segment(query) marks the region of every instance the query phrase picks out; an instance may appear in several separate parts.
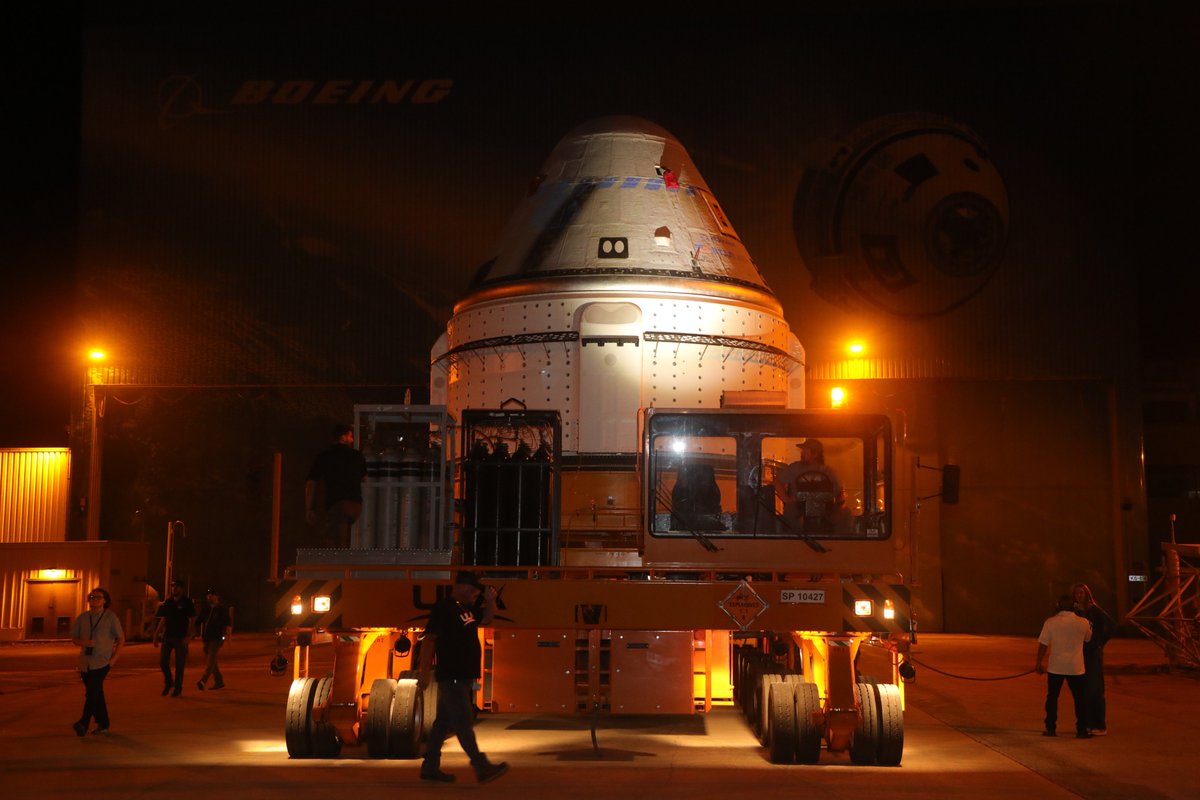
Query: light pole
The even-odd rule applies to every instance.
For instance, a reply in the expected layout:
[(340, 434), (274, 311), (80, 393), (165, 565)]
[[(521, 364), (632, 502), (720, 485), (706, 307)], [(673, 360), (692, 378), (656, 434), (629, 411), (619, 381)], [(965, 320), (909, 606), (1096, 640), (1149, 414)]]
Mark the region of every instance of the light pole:
[(170, 592), (171, 582), (173, 578), (174, 536), (176, 528), (178, 528), (181, 536), (186, 538), (186, 526), (182, 520), (176, 520), (174, 521), (168, 521), (167, 527), (166, 550), (166, 557), (164, 577), (164, 598)]
[(92, 350), (89, 355), (90, 361), (87, 371), (85, 388), (86, 394), (86, 401), (90, 407), (90, 430), (88, 488), (86, 518), (86, 540), (98, 540), (101, 498), (102, 450), (103, 422), (106, 397), (101, 387), (103, 383), (100, 366), (107, 356), (100, 350)]

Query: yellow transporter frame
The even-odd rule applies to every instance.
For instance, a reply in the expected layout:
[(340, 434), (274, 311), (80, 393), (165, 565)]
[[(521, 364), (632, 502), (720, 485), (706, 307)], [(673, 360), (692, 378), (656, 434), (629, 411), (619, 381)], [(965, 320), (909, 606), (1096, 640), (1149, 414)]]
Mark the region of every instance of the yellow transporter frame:
[[(855, 576), (853, 581), (832, 575), (737, 570), (486, 567), (476, 572), (500, 591), (501, 607), (493, 625), (481, 632), (484, 644), (483, 680), (477, 696), (480, 708), (525, 713), (691, 713), (731, 702), (736, 671), (730, 642), (743, 641), (764, 652), (783, 637), (797, 646), (771, 662), (754, 707), (765, 708), (771, 683), (787, 672), (819, 687), (822, 702), (812, 719), (833, 752), (847, 750), (863, 720), (862, 683), (895, 684), (903, 702), (900, 666), (908, 648), (909, 590), (895, 575)], [(294, 690), (309, 694), (289, 701), (289, 732), (292, 712), (307, 714), (310, 742), (297, 740), (299, 754), (332, 755), (344, 744), (366, 742), (374, 755), (415, 755), (414, 731), (382, 734), (370, 724), (372, 697), (392, 704), (387, 682), (406, 683), (414, 651), (395, 644), (416, 639), (434, 602), (450, 589), (447, 567), (308, 565), (293, 570), (293, 583), (284, 587), (285, 603), (299, 605)], [(332, 642), (332, 674), (319, 685), (309, 676), (310, 646)], [(410, 726), (427, 731), (433, 716), (418, 709)], [(328, 612), (312, 612), (314, 597), (329, 598)], [(767, 711), (762, 711), (761, 735), (767, 736)], [(304, 574), (338, 575), (342, 577), (304, 578)], [(424, 706), (437, 702), (427, 693)]]

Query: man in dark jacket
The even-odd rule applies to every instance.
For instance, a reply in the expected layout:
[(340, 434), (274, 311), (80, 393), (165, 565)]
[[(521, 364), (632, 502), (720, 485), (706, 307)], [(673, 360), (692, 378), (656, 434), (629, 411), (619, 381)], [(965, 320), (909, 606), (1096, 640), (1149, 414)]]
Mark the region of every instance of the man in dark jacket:
[(442, 745), (450, 730), (455, 732), (459, 742), (474, 768), (479, 782), (487, 782), (503, 775), (508, 770), (505, 762), (491, 763), (478, 747), (473, 728), (473, 689), (481, 673), (481, 651), (478, 632), (479, 626), (489, 624), (495, 615), (497, 593), (494, 587), (485, 587), (472, 572), (463, 571), (458, 573), (450, 595), (442, 597), (433, 608), (420, 646), (418, 687), (423, 690), (429, 683), (435, 653), (436, 657), (437, 703), (436, 717), (429, 734), (426, 753), (420, 772), (421, 780), (454, 782), (455, 776), (440, 769)]
[(1089, 586), (1080, 582), (1071, 588), (1075, 614), (1088, 620), (1092, 626), (1092, 635), (1090, 640), (1083, 645), (1085, 668), (1085, 688), (1088, 704), (1088, 729), (1093, 736), (1107, 736), (1106, 708), (1103, 659), (1103, 649), (1115, 631), (1116, 623), (1095, 601)]

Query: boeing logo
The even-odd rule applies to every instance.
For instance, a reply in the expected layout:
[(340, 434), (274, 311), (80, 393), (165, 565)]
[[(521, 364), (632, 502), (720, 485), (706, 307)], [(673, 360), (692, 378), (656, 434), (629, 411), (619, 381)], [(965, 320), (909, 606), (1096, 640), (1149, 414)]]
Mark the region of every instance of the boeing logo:
[(361, 105), (396, 105), (401, 104), (424, 105), (441, 102), (453, 89), (454, 81), (446, 78), (430, 79), (334, 80), (246, 80), (222, 103), (209, 103), (200, 84), (193, 75), (172, 75), (161, 82), (158, 94), (159, 124), (164, 130), (192, 117), (230, 112), (234, 106)]
[(277, 105), (294, 105), (307, 103), (317, 105), (396, 104), (406, 102), (414, 104), (427, 104), (440, 102), (452, 89), (453, 81), (449, 79), (402, 80), (383, 80), (332, 80), (328, 81), (296, 80), (281, 81), (253, 80), (244, 82), (230, 100), (230, 105), (257, 105), (267, 103)]

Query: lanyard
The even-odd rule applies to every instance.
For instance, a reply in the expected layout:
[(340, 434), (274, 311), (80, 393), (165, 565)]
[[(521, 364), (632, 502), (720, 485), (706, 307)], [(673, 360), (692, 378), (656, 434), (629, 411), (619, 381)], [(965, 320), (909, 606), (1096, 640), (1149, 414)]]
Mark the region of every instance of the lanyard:
[(100, 621), (102, 620), (107, 610), (107, 608), (101, 612), (100, 616), (94, 619), (90, 619), (90, 626), (89, 638), (94, 639), (95, 630)]

